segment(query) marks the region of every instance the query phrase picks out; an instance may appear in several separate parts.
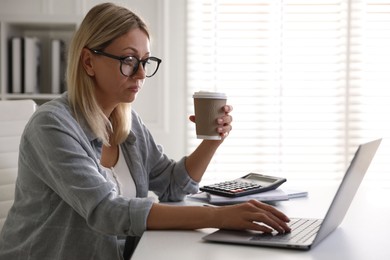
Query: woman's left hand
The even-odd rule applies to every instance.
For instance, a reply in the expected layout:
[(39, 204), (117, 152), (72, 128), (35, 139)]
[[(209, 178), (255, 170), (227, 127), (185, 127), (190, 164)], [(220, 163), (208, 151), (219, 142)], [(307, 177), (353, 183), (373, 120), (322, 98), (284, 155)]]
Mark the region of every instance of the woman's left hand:
[[(225, 113), (225, 115), (217, 119), (216, 120), (216, 121), (218, 125), (216, 129), (216, 130), (220, 135), (222, 138), (223, 139), (227, 137), (232, 129), (231, 122), (232, 124), (233, 119), (231, 115), (229, 114), (233, 109), (234, 108), (230, 105), (226, 105), (222, 108)], [(196, 116), (192, 115), (188, 118), (193, 122), (195, 122), (195, 117)]]

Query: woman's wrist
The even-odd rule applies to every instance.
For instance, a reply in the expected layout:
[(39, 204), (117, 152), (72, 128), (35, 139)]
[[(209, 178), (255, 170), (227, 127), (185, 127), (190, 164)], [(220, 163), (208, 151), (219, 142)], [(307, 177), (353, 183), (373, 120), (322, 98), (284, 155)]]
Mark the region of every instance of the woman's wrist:
[(202, 143), (203, 143), (208, 146), (208, 147), (213, 149), (216, 150), (217, 150), (219, 146), (223, 143), (223, 140), (203, 140)]
[(207, 212), (206, 223), (206, 227), (215, 228), (219, 228), (221, 227), (221, 223), (223, 220), (223, 216), (221, 216), (220, 211), (221, 213), (220, 207), (208, 205), (207, 205), (203, 208), (206, 208)]

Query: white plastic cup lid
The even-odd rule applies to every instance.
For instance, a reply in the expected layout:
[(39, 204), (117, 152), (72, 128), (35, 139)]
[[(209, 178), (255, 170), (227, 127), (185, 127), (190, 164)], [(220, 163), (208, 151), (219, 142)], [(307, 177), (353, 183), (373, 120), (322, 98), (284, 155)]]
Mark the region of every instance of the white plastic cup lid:
[(200, 92), (196, 92), (193, 94), (193, 98), (202, 98), (219, 99), (227, 99), (227, 97), (225, 93), (217, 92), (199, 91)]

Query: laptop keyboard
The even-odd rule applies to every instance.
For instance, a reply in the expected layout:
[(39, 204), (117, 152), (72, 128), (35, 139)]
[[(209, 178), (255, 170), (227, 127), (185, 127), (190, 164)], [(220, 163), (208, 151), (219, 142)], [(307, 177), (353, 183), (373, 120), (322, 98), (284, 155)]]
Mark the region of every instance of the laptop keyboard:
[(282, 234), (277, 233), (267, 234), (259, 234), (252, 237), (251, 240), (274, 241), (288, 242), (299, 243), (304, 243), (310, 240), (314, 240), (314, 235), (317, 233), (322, 222), (322, 219), (291, 219), (289, 225), (292, 229), (290, 233)]

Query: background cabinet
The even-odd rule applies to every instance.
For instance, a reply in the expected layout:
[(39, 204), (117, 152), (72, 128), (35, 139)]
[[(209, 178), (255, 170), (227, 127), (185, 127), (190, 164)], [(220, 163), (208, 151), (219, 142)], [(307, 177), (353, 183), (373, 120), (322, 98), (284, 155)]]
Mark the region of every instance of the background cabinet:
[[(72, 36), (76, 29), (81, 18), (80, 17), (70, 16), (65, 17), (50, 15), (45, 16), (33, 15), (34, 16), (14, 17), (2, 17), (0, 23), (0, 49), (1, 53), (0, 68), (1, 66), (0, 77), (1, 91), (0, 95), (2, 100), (9, 99), (19, 99), (30, 98), (35, 100), (38, 104), (51, 99), (59, 95), (58, 93), (53, 94), (51, 84), (52, 70), (51, 55), (52, 57), (51, 44), (52, 39), (59, 39), (65, 43), (65, 50), (68, 46)], [(40, 80), (39, 87), (39, 91), (32, 93), (12, 93), (10, 86), (11, 69), (10, 62), (10, 42), (13, 37), (35, 37), (39, 40), (40, 46), (39, 69), (39, 76)]]

